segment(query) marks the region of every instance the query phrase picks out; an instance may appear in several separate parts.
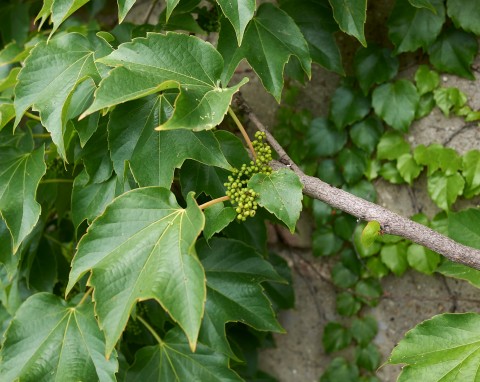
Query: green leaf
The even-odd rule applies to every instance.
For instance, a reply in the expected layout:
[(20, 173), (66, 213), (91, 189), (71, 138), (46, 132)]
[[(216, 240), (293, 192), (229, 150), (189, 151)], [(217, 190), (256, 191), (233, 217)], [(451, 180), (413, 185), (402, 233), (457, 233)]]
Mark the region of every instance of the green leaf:
[(446, 211), (450, 210), (451, 205), (456, 201), (457, 197), (461, 195), (464, 189), (465, 181), (461, 175), (457, 172), (451, 175), (445, 175), (438, 171), (428, 178), (427, 188), (430, 196), (435, 203), (441, 208)]
[(136, 0), (117, 0), (118, 6), (118, 23), (122, 23), (129, 11), (133, 6), (135, 4)]
[(405, 242), (401, 242), (393, 244), (387, 244), (382, 247), (380, 253), (381, 259), (384, 264), (397, 276), (402, 276), (408, 268), (407, 253), (407, 246)]
[(326, 353), (328, 354), (345, 348), (350, 345), (352, 338), (351, 334), (348, 329), (343, 326), (339, 323), (335, 322), (329, 322), (324, 328), (322, 340), (323, 345)]
[(267, 281), (262, 284), (268, 297), (272, 304), (274, 311), (290, 309), (295, 308), (295, 292), (293, 286), (292, 271), (287, 261), (282, 257), (274, 253), (270, 252), (268, 256), (268, 262), (273, 266), (275, 270), (283, 279), (287, 283), (282, 283), (271, 281)]
[(395, 162), (387, 162), (382, 165), (382, 166), (379, 172), (380, 176), (382, 177), (389, 182), (393, 184), (401, 184), (405, 182), (403, 178), (397, 168)]
[(365, 227), (362, 231), (361, 238), (361, 242), (364, 247), (369, 247), (375, 242), (375, 238), (380, 234), (381, 227), (379, 223), (376, 221), (369, 221)]
[(407, 364), (403, 368), (398, 380), (400, 382), (419, 380), (426, 382), (443, 381), (456, 381), (460, 375), (463, 382), (474, 382), (477, 378), (477, 366), (480, 361), (479, 357), (480, 337), (480, 316), (475, 313), (464, 313), (462, 314), (444, 314), (436, 316), (418, 325), (407, 333), (406, 335), (394, 349), (389, 360), (390, 364)]
[(428, 93), (421, 96), (415, 114), (415, 119), (420, 119), (430, 114), (435, 106), (435, 101), (433, 97), (433, 93)]
[(363, 46), (367, 46), (364, 33), (364, 25), (366, 21), (367, 0), (362, 0), (358, 1), (354, 0), (329, 0), (330, 3), (333, 9), (333, 14), (336, 21), (342, 31), (355, 37)]
[(381, 122), (378, 118), (372, 117), (367, 117), (364, 121), (359, 122), (352, 126), (349, 133), (353, 143), (358, 147), (363, 150), (369, 154), (373, 153), (379, 141), (384, 129)]
[(173, 194), (168, 190), (157, 187), (137, 189), (126, 193), (114, 200), (100, 217), (96, 219), (78, 245), (78, 250), (73, 260), (67, 291), (67, 294), (82, 275), (91, 270), (92, 274), (88, 283), (95, 288), (94, 295), (96, 310), (100, 325), (106, 336), (106, 355), (110, 354), (122, 333), (132, 309), (139, 299), (156, 299), (186, 333), (191, 348), (195, 349), (204, 308), (205, 292), (205, 277), (203, 269), (193, 251), (193, 245), (204, 225), (204, 217), (191, 194), (187, 199), (187, 209), (179, 207)]
[(283, 281), (271, 265), (249, 246), (239, 241), (228, 239), (213, 238), (208, 244), (203, 241), (197, 244), (198, 255), (205, 269), (207, 281), (207, 300), (199, 338), (200, 342), (227, 355), (235, 357), (232, 352), (226, 338), (225, 327), (226, 322), (241, 322), (261, 331), (285, 332), (276, 319), (269, 300), (265, 295), (260, 283), (267, 280), (281, 282)]
[(437, 267), (435, 271), (440, 273), (448, 277), (465, 280), (477, 288), (480, 288), (480, 271), (464, 265), (450, 261), (446, 259)]
[(330, 227), (326, 226), (327, 227), (321, 227), (314, 231), (313, 235), (313, 244), (312, 242), (314, 256), (328, 256), (334, 254), (340, 250), (343, 244), (343, 240), (334, 234), (334, 233)]
[[(50, 10), (51, 12), (50, 16), (53, 26), (50, 36), (52, 36), (61, 24), (71, 15), (77, 10), (85, 4), (91, 0), (53, 0)], [(47, 15), (42, 13), (42, 17), (47, 17)], [(37, 17), (37, 20), (40, 15), (40, 13)]]
[(447, 0), (447, 12), (448, 16), (452, 19), (456, 27), (475, 34), (480, 36), (480, 26), (478, 22), (480, 18), (480, 9), (477, 3), (473, 2), (466, 2), (459, 0)]
[(67, 303), (58, 297), (47, 293), (37, 293), (25, 301), (18, 310), (6, 334), (6, 338), (1, 351), (2, 363), (0, 367), (0, 379), (7, 381), (15, 380), (36, 381), (43, 379), (49, 380), (108, 381), (116, 381), (115, 374), (118, 368), (116, 354), (108, 360), (105, 357), (105, 342), (103, 333), (99, 329), (95, 317), (92, 303), (87, 303), (77, 306)]
[(363, 179), (353, 185), (343, 184), (342, 189), (354, 195), (366, 200), (373, 202), (376, 200), (376, 192), (375, 188), (372, 183), (366, 180), (367, 179)]
[[(196, 37), (183, 34), (171, 33), (164, 34), (149, 33), (146, 38), (134, 38), (132, 42), (121, 44), (118, 49), (98, 61), (115, 68), (101, 82), (95, 94), (95, 100), (83, 115), (87, 115), (99, 110), (165, 90), (178, 89), (179, 94), (175, 102), (175, 107), (170, 119), (165, 122), (161, 121), (157, 128), (161, 130), (178, 129), (204, 130), (213, 128), (221, 122), (230, 104), (233, 95), (247, 79), (230, 88), (223, 88), (218, 86), (223, 63), (221, 56), (212, 45)], [(187, 51), (188, 57), (182, 56)]]
[(175, 382), (186, 381), (241, 382), (242, 380), (236, 373), (229, 368), (228, 361), (228, 357), (216, 352), (203, 344), (199, 343), (195, 352), (190, 351), (188, 341), (187, 343), (179, 330), (171, 330), (162, 341), (159, 345), (145, 347), (136, 352), (134, 364), (128, 369), (126, 380), (134, 382), (139, 382), (143, 381), (156, 382), (170, 381)]
[(436, 14), (436, 10), (431, 0), (409, 0), (409, 3), (413, 6), (419, 8), (424, 8), (428, 9), (434, 13), (435, 14)]
[[(61, 35), (47, 42), (40, 42), (33, 48), (18, 76), (18, 82), (15, 88), (15, 98), (14, 103), (16, 115), (15, 126), (17, 126), (26, 110), (30, 107), (34, 110), (39, 111), (43, 126), (49, 131), (60, 155), (66, 159), (66, 147), (69, 137), (67, 131), (67, 115), (68, 101), (78, 83), (88, 78), (92, 78), (97, 82), (100, 78), (100, 74), (94, 60), (102, 55), (108, 53), (109, 47), (104, 47), (98, 51), (92, 42), (82, 35), (75, 33)], [(97, 44), (101, 44), (102, 39), (97, 39)], [(58, 58), (53, 61), (52, 57)]]
[(179, 4), (180, 0), (166, 0), (166, 19), (168, 20), (173, 11), (178, 4)]
[(10, 233), (3, 219), (0, 217), (0, 262), (4, 267), (7, 273), (7, 277), (11, 280), (17, 271), (18, 263), (21, 257), (13, 253), (12, 244), (12, 238)]
[(346, 289), (351, 287), (358, 281), (359, 277), (348, 268), (340, 262), (335, 264), (331, 271), (331, 277), (333, 282), (335, 286)]
[(324, 159), (319, 163), (317, 170), (317, 177), (333, 186), (338, 186), (336, 187), (342, 186), (345, 182), (342, 175), (340, 170), (337, 165), (334, 159)]
[(333, 359), (328, 366), (326, 370), (320, 379), (320, 382), (359, 382), (359, 371), (356, 365), (349, 362), (342, 357), (338, 357)]
[(231, 1), (225, 0), (217, 0), (217, 2), (220, 6), (224, 15), (228, 18), (234, 29), (237, 37), (239, 47), (242, 43), (243, 36), (248, 23), (253, 18), (256, 7), (256, 3), (255, 0), (249, 0), (243, 1), (235, 0)]
[(478, 50), (478, 43), (476, 37), (471, 34), (458, 29), (450, 28), (441, 34), (435, 43), (430, 46), (428, 50), (430, 60), (434, 67), (440, 71), (451, 73), (473, 80), (475, 78), (472, 72), (471, 66)]
[(378, 325), (376, 320), (371, 316), (367, 316), (362, 318), (355, 318), (351, 325), (350, 331), (352, 335), (354, 340), (361, 346), (365, 346), (369, 344), (375, 337), (378, 331)]
[(312, 204), (312, 211), (314, 216), (315, 222), (316, 223), (318, 227), (325, 225), (330, 219), (332, 217), (333, 211), (331, 207), (327, 204), (317, 199), (314, 199)]
[(413, 6), (406, 0), (397, 0), (389, 18), (387, 22), (389, 31), (388, 34), (390, 39), (396, 47), (396, 53), (408, 52), (412, 52), (420, 48), (427, 49), (436, 39), (440, 32), (445, 21), (445, 8), (442, 0), (432, 0), (430, 4), (435, 8), (435, 12), (425, 8), (418, 8)]
[(472, 208), (456, 213), (450, 213), (448, 216), (448, 235), (453, 239), (465, 245), (480, 249), (480, 210)]
[(377, 158), (381, 160), (385, 159), (388, 160), (394, 160), (398, 158), (402, 155), (410, 153), (410, 147), (401, 134), (391, 131), (389, 131), (382, 136), (378, 144), (377, 149)]
[(233, 43), (236, 39), (235, 33), (230, 24), (223, 20), (217, 48), (225, 60), (225, 65), (222, 75), (222, 83), (227, 84), (231, 78), (241, 60), (245, 58), (259, 77), (266, 90), (274, 96), (279, 103), (283, 86), (283, 75), (284, 67), (292, 54), (297, 57), (304, 72), (310, 77), (311, 73), (311, 60), (308, 46), (300, 30), (291, 17), (286, 13), (272, 4), (264, 2), (257, 10), (256, 14), (251, 21), (246, 29), (242, 43), (240, 47)]
[(405, 181), (411, 186), (414, 179), (415, 180), (420, 174), (424, 166), (418, 165), (411, 154), (404, 154), (397, 158), (397, 168), (400, 174)]
[(89, 183), (89, 177), (84, 169), (75, 179), (73, 184), (72, 199), (72, 207), (71, 211), (72, 217), (72, 222), (77, 230), (79, 226), (86, 219), (89, 225), (98, 216), (102, 214), (105, 208), (115, 197), (117, 184), (117, 176), (113, 176), (109, 179), (101, 183)]
[(350, 241), (352, 237), (354, 231), (357, 224), (355, 217), (346, 214), (342, 214), (336, 217), (334, 223), (334, 227), (333, 227), (335, 234), (342, 238), (342, 239)]
[(372, 104), (376, 114), (381, 117), (384, 121), (395, 129), (400, 131), (407, 132), (410, 125), (415, 118), (415, 114), (420, 98), (415, 87), (412, 82), (403, 79), (392, 83), (383, 84), (375, 89), (372, 94)]
[(337, 163), (342, 173), (343, 177), (348, 184), (356, 183), (361, 179), (366, 169), (366, 157), (363, 151), (354, 148), (344, 148), (340, 153), (337, 158)]
[(42, 146), (32, 152), (23, 152), (17, 149), (11, 148), (1, 148), (0, 153), (0, 213), (6, 224), (13, 238), (13, 252), (16, 253), (21, 243), (32, 230), (39, 218), (41, 210), (41, 206), (36, 202), (35, 197), (36, 191), (40, 181), (46, 171), (44, 159), (44, 146)]
[(338, 131), (331, 123), (328, 119), (320, 117), (312, 120), (309, 126), (305, 143), (308, 148), (309, 155), (314, 157), (325, 156), (332, 156), (341, 150), (347, 141), (347, 135), (345, 131)]
[(375, 256), (368, 258), (365, 266), (368, 271), (368, 274), (373, 277), (380, 279), (384, 277), (390, 273), (389, 269), (387, 268), (378, 256)]
[(374, 44), (372, 44), (367, 47), (358, 49), (354, 57), (354, 67), (355, 75), (364, 93), (367, 93), (371, 86), (375, 84), (380, 84), (388, 81), (395, 77), (398, 71), (399, 64), (398, 59), (394, 57), (390, 49), (380, 47)]
[(370, 343), (364, 347), (357, 348), (355, 354), (355, 361), (358, 366), (366, 370), (373, 372), (380, 366), (381, 355), (375, 344)]
[(447, 118), (451, 110), (457, 111), (463, 106), (467, 103), (467, 97), (460, 89), (451, 87), (449, 88), (442, 87), (434, 91), (434, 99), (437, 105)]
[(315, 0), (307, 0), (300, 2), (292, 0), (281, 3), (281, 8), (291, 16), (300, 29), (307, 42), (312, 60), (327, 69), (343, 75), (344, 71), (342, 64), (341, 55), (333, 33), (339, 29), (333, 18), (331, 7), (325, 2), (318, 2)]
[(303, 196), (302, 192), (303, 186), (298, 177), (294, 172), (288, 169), (281, 169), (269, 175), (261, 174), (255, 174), (248, 182), (248, 187), (259, 194), (258, 204), (272, 213), (286, 224), (292, 233), (294, 232), (296, 223), (300, 215), (302, 208), (302, 202)]
[(363, 230), (366, 224), (358, 224), (354, 232), (353, 242), (356, 250), (360, 257), (363, 258), (372, 256), (376, 254), (380, 251), (381, 244), (375, 241), (371, 246), (367, 247), (363, 246), (361, 238)]
[(411, 244), (407, 250), (407, 259), (410, 266), (416, 270), (423, 273), (427, 274), (431, 274), (435, 271), (437, 267), (440, 262), (441, 258), (439, 254), (428, 249), (420, 245), (416, 244)]
[(358, 282), (355, 287), (355, 291), (357, 298), (361, 299), (364, 303), (370, 306), (375, 306), (378, 304), (378, 300), (381, 296), (383, 292), (381, 285), (378, 279), (374, 278), (369, 278), (367, 279), (363, 279)]
[(439, 85), (440, 80), (437, 72), (430, 70), (427, 65), (420, 65), (415, 74), (415, 79), (416, 85), (419, 95), (423, 95), (430, 92), (434, 91)]
[(414, 153), (414, 158), (417, 163), (422, 165), (426, 165), (428, 169), (428, 175), (430, 176), (439, 169), (447, 175), (452, 175), (462, 168), (462, 159), (454, 149), (445, 147), (439, 144), (432, 144), (427, 147), (420, 145), (415, 148)]
[(204, 210), (205, 220), (205, 227), (203, 231), (204, 237), (208, 240), (216, 233), (221, 231), (229, 224), (234, 221), (237, 215), (233, 207), (224, 207), (223, 203), (217, 203), (212, 206), (207, 208)]
[(180, 168), (186, 159), (193, 159), (211, 165), (231, 169), (223, 154), (218, 141), (213, 133), (209, 131), (193, 132), (189, 130), (155, 131), (154, 128), (168, 119), (168, 114), (171, 110), (171, 99), (163, 95), (146, 97), (117, 106), (110, 116), (108, 128), (108, 137), (114, 169), (118, 176), (122, 177), (125, 170), (125, 165), (127, 161), (136, 180), (141, 187), (148, 186), (155, 186), (170, 187), (173, 180), (175, 168)]
[(341, 292), (336, 295), (336, 310), (341, 316), (345, 316), (350, 317), (358, 313), (362, 306), (361, 302), (356, 299), (350, 292)]
[(330, 104), (329, 118), (333, 121), (335, 125), (338, 129), (342, 129), (346, 126), (354, 123), (364, 118), (370, 111), (371, 106), (370, 103), (369, 98), (366, 97), (359, 91), (346, 86), (340, 86), (335, 91), (331, 99)]

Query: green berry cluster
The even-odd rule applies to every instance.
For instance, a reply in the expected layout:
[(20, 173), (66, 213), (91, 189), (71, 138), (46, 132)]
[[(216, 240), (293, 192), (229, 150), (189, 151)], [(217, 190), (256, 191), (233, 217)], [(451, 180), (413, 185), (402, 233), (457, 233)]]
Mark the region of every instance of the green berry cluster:
[(249, 217), (254, 217), (259, 204), (257, 202), (258, 194), (247, 186), (248, 180), (256, 173), (271, 174), (272, 170), (268, 163), (272, 160), (272, 151), (269, 145), (265, 142), (266, 134), (258, 131), (255, 135), (255, 139), (252, 144), (256, 154), (256, 159), (248, 164), (243, 164), (240, 169), (234, 169), (228, 178), (228, 182), (224, 183), (225, 187), (227, 188), (226, 195), (230, 197), (231, 203), (236, 206), (237, 220), (244, 221)]

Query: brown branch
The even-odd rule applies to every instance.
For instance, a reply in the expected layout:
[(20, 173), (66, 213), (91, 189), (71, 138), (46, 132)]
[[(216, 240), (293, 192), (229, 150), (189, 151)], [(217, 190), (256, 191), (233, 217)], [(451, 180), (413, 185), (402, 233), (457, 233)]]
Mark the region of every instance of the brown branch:
[(367, 221), (378, 221), (382, 229), (385, 233), (403, 237), (443, 255), (452, 261), (460, 263), (471, 267), (480, 270), (480, 250), (463, 245), (425, 226), (397, 214), (374, 203), (365, 200), (338, 188), (332, 186), (317, 178), (304, 174), (301, 170), (289, 157), (285, 151), (239, 96), (235, 99), (239, 106), (246, 114), (249, 120), (254, 124), (257, 129), (266, 133), (267, 140), (280, 157), (278, 161), (272, 161), (272, 169), (289, 168), (298, 175), (304, 187), (303, 193), (313, 198), (317, 199), (358, 218)]

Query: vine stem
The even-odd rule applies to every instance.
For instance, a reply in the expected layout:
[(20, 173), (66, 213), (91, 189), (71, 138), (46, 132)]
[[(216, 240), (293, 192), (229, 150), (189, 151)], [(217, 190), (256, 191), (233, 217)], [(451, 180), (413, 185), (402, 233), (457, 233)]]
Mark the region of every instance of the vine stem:
[(260, 121), (241, 97), (237, 96), (236, 101), (239, 107), (245, 112), (249, 119), (259, 131), (265, 132), (267, 140), (279, 156), (279, 161), (272, 161), (271, 165), (274, 170), (285, 168), (292, 170), (298, 175), (303, 186), (303, 194), (326, 203), (333, 207), (365, 221), (378, 221), (384, 233), (403, 237), (432, 250), (444, 256), (450, 260), (480, 270), (480, 250), (463, 245), (425, 226), (397, 214), (392, 211), (335, 187), (319, 179), (305, 174), (291, 159), (282, 147)]
[(86, 300), (88, 297), (93, 291), (93, 287), (90, 287), (84, 295), (80, 301), (77, 305), (78, 306), (82, 305)]
[(230, 197), (228, 196), (222, 196), (224, 197), (217, 198), (209, 201), (203, 204), (199, 205), (199, 207), (202, 211), (203, 210), (217, 203), (219, 203), (225, 201), (230, 200)]
[(40, 117), (34, 114), (29, 112), (25, 112), (25, 116), (26, 116), (32, 119), (39, 121), (41, 121)]
[(163, 345), (163, 341), (158, 334), (148, 322), (141, 317), (142, 316), (137, 315), (136, 318), (136, 319), (142, 323), (153, 336), (157, 341), (160, 345)]
[(74, 180), (72, 179), (66, 179), (54, 178), (50, 178), (52, 179), (48, 179), (42, 180), (40, 182), (41, 184), (56, 183), (73, 183)]
[(50, 134), (48, 133), (40, 133), (42, 134), (38, 133), (40, 134), (32, 134), (32, 137), (35, 138), (50, 138)]
[(252, 154), (254, 159), (257, 157), (251, 141), (243, 125), (240, 121), (231, 107), (229, 107), (228, 110), (229, 115), (230, 115), (239, 129), (248, 147)]

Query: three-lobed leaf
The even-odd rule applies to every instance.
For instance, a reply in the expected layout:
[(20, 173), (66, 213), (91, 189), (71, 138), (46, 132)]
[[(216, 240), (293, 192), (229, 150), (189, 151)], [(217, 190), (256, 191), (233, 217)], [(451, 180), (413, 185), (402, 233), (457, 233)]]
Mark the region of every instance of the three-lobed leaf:
[(38, 381), (46, 378), (50, 380), (70, 380), (112, 382), (116, 381), (115, 374), (118, 368), (116, 353), (107, 360), (105, 356), (105, 339), (97, 324), (92, 303), (87, 303), (77, 306), (67, 303), (59, 297), (48, 293), (37, 293), (25, 301), (18, 310), (6, 334), (6, 338), (0, 353), (2, 360), (0, 368), (0, 378), (5, 381), (17, 380)]
[(120, 45), (118, 49), (99, 61), (114, 68), (101, 82), (95, 94), (95, 100), (83, 115), (87, 115), (104, 108), (112, 106), (160, 92), (175, 89), (179, 91), (171, 117), (157, 126), (158, 130), (178, 129), (203, 130), (213, 128), (221, 122), (231, 102), (232, 96), (246, 81), (245, 79), (233, 87), (225, 88), (219, 86), (220, 78), (224, 64), (221, 56), (212, 45), (196, 37), (170, 32), (166, 34), (149, 33), (146, 38), (136, 38), (129, 42)]
[(203, 268), (193, 251), (193, 246), (204, 225), (204, 217), (191, 194), (187, 199), (187, 206), (184, 210), (177, 203), (173, 194), (168, 190), (159, 187), (137, 188), (120, 196), (111, 203), (100, 217), (96, 219), (80, 242), (73, 261), (67, 290), (67, 294), (81, 276), (91, 271), (89, 284), (95, 288), (94, 295), (96, 310), (100, 325), (106, 335), (106, 355), (110, 354), (122, 333), (132, 309), (138, 300), (156, 299), (186, 333), (191, 347), (194, 350), (204, 310), (205, 292), (205, 277)]

